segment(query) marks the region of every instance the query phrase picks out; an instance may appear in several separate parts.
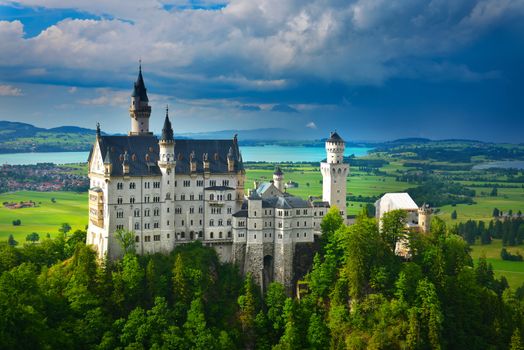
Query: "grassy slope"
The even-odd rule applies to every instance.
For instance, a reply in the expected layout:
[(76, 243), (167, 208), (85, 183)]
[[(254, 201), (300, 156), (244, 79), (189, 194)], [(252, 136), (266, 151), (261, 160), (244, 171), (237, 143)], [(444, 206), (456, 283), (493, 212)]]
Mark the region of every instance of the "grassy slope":
[[(15, 239), (21, 243), (25, 242), (25, 238), (28, 233), (35, 232), (39, 233), (42, 239), (49, 232), (53, 237), (58, 233), (58, 229), (61, 223), (67, 222), (72, 226), (73, 230), (78, 229), (84, 229), (87, 222), (87, 193), (79, 194), (68, 192), (40, 192), (20, 191), (20, 192), (0, 194), (0, 202), (16, 202), (32, 200), (39, 204), (36, 208), (10, 209), (0, 206), (0, 240), (6, 240), (10, 233), (14, 235)], [(21, 219), (22, 226), (12, 226), (12, 220)], [(56, 199), (56, 203), (50, 202), (53, 197)]]
[(479, 195), (481, 191), (486, 191), (486, 189), (473, 188), (478, 192), (474, 200), (477, 203), (473, 205), (460, 204), (455, 207), (449, 206), (445, 206), (441, 208), (441, 217), (448, 222), (452, 222), (450, 216), (454, 209), (457, 211), (458, 216), (456, 222), (462, 222), (470, 219), (475, 220), (481, 220), (488, 221), (492, 219), (492, 212), (495, 207), (506, 212), (511, 208), (515, 214), (520, 210), (524, 213), (524, 189), (520, 188), (502, 188), (498, 189), (498, 197), (481, 196)]
[[(500, 258), (500, 253), (502, 246), (502, 240), (495, 240), (489, 245), (473, 245), (471, 254), (476, 264), (479, 257), (483, 256), (486, 257), (487, 261), (492, 264), (496, 276), (499, 277), (503, 275), (507, 278), (509, 285), (513, 288), (521, 286), (524, 282), (524, 262), (505, 261)], [(524, 244), (517, 247), (505, 247), (509, 252), (514, 253), (518, 251), (524, 255)]]

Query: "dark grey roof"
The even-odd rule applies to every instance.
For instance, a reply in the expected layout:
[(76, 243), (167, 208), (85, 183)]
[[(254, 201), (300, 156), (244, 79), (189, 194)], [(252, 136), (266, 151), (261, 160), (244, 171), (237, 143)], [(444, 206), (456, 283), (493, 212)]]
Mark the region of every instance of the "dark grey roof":
[[(123, 169), (122, 165), (126, 158), (128, 158), (129, 166), (129, 176), (147, 176), (162, 175), (157, 164), (159, 155), (159, 149), (157, 137), (150, 135), (139, 136), (102, 136), (98, 138), (99, 146), (102, 154), (106, 154), (106, 159), (108, 154), (112, 164), (111, 176), (123, 176)], [(123, 155), (127, 152), (127, 156)], [(90, 157), (92, 156), (92, 151)]]
[(231, 190), (235, 190), (234, 188), (226, 186), (209, 186), (211, 187), (206, 187), (205, 190), (225, 191)]
[(280, 167), (281, 166), (276, 166), (274, 173), (274, 175), (281, 176), (279, 175), (283, 175), (283, 173)]
[[(307, 208), (311, 207), (310, 202), (306, 201), (301, 198), (289, 195), (285, 196), (275, 196), (267, 198), (262, 198), (262, 208), (273, 208), (284, 209), (303, 208)], [(244, 202), (241, 209), (248, 209), (248, 202)]]
[(190, 174), (190, 154), (194, 152), (194, 157), (193, 159), (196, 163), (196, 171), (200, 173), (204, 172), (203, 162), (205, 154), (209, 162), (209, 171), (212, 173), (228, 173), (227, 155), (231, 146), (233, 153), (233, 160), (235, 161), (234, 172), (239, 171), (244, 169), (237, 142), (233, 139), (229, 140), (191, 140), (186, 139), (182, 140), (176, 140), (175, 152), (176, 168), (176, 173), (186, 174)]
[[(149, 135), (141, 135), (139, 136), (102, 136), (97, 139), (100, 147), (101, 153), (107, 156), (109, 150), (109, 157), (113, 166), (111, 175), (118, 176), (123, 175), (122, 163), (124, 162), (124, 156), (127, 150), (129, 165), (129, 176), (137, 176), (162, 175), (157, 164), (159, 157), (159, 148), (157, 136)], [(203, 159), (205, 153), (209, 162), (209, 171), (212, 173), (228, 173), (227, 156), (230, 148), (232, 148), (235, 165), (234, 170), (239, 171), (244, 169), (239, 150), (238, 143), (233, 140), (178, 140), (175, 147), (176, 173), (181, 174), (190, 174), (190, 154), (194, 154), (193, 161), (196, 161), (196, 169), (198, 173), (203, 173)], [(90, 151), (89, 160), (94, 152)]]
[(106, 155), (104, 159), (104, 164), (109, 164), (113, 163), (111, 161), (110, 149), (108, 148), (106, 152)]
[(132, 97), (139, 97), (140, 101), (149, 102), (146, 89), (143, 78), (141, 69), (141, 65), (140, 64), (139, 70), (139, 74), (137, 80), (134, 84), (134, 88), (133, 90)]
[(241, 210), (233, 214), (233, 217), (247, 217), (248, 215), (248, 211), (244, 209), (242, 210)]
[(325, 201), (315, 201), (317, 202), (313, 202), (313, 206), (316, 207), (330, 207), (330, 206), (329, 202)]
[(331, 132), (330, 137), (331, 138), (327, 139), (328, 142), (332, 142), (343, 141), (343, 140), (338, 134), (335, 130), (334, 132)]
[(168, 116), (168, 112), (166, 108), (166, 115), (162, 131), (161, 140), (168, 141), (174, 141), (173, 131), (171, 123)]

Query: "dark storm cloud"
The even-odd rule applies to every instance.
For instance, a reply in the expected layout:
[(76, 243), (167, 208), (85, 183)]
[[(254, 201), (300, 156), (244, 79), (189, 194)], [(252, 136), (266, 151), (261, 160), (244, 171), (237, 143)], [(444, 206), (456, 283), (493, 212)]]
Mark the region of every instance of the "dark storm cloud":
[[(38, 16), (0, 15), (0, 59), (0, 72), (5, 86), (26, 83), (109, 88), (129, 90), (136, 73), (136, 61), (142, 56), (147, 84), (150, 91), (177, 99), (205, 101), (216, 109), (216, 119), (231, 105), (237, 111), (250, 112), (250, 106), (272, 105), (279, 106), (300, 105), (305, 125), (311, 116), (304, 112), (307, 108), (341, 123), (361, 125), (359, 118), (372, 118), (373, 122), (362, 133), (387, 138), (402, 120), (411, 125), (420, 125), (420, 118), (433, 118), (447, 121), (453, 119), (458, 131), (486, 137), (480, 126), (491, 125), (491, 139), (520, 138), (510, 125), (520, 125), (522, 106), (517, 91), (522, 91), (523, 25), (524, 1), (497, 0), (463, 1), (380, 0), (330, 1), (317, 0), (203, 1), (76, 1), (74, 7), (67, 0), (51, 0), (37, 10), (52, 13), (51, 21), (38, 20)], [(41, 0), (24, 0), (11, 3), (26, 14), (35, 6), (41, 6)], [(419, 131), (440, 136), (436, 127)], [(469, 129), (460, 125), (478, 121)], [(31, 38), (26, 34), (29, 30), (39, 34)], [(345, 115), (349, 107), (353, 114)], [(3, 6), (11, 6), (8, 0)]]

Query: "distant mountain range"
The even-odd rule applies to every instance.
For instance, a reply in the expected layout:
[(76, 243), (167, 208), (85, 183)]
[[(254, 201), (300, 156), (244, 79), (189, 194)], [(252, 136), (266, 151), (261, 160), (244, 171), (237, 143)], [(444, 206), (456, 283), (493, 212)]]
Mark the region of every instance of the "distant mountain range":
[(40, 128), (26, 123), (6, 121), (0, 121), (0, 141), (9, 140), (19, 138), (29, 137), (36, 136), (38, 132), (55, 133), (68, 133), (84, 135), (95, 135), (95, 130), (73, 126), (64, 126), (53, 128), (45, 129), (47, 128)]
[[(92, 129), (70, 126), (64, 126), (52, 128), (40, 128), (26, 123), (6, 121), (0, 121), (0, 153), (40, 152), (87, 151), (92, 147), (96, 131)], [(231, 139), (238, 133), (240, 146), (255, 146), (273, 144), (288, 146), (317, 147), (323, 147), (326, 139), (314, 140), (300, 140), (300, 136), (292, 131), (284, 128), (259, 128), (247, 130), (234, 130), (236, 129), (207, 132), (175, 134), (175, 138), (182, 139)], [(347, 142), (347, 147), (368, 147), (393, 146), (401, 144), (423, 144), (435, 142), (476, 143), (482, 143), (481, 141), (467, 140), (447, 140), (435, 141), (424, 138), (405, 138), (386, 142)]]

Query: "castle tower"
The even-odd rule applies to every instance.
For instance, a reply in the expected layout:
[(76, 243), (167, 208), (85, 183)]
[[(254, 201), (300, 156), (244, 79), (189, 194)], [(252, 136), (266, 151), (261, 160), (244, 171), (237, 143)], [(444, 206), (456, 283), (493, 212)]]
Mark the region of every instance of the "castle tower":
[(422, 232), (426, 233), (430, 232), (431, 221), (432, 209), (427, 204), (423, 204), (418, 210), (418, 225), (420, 229)]
[(148, 103), (148, 98), (146, 89), (143, 78), (140, 63), (139, 70), (139, 74), (137, 80), (134, 84), (134, 88), (131, 97), (131, 104), (129, 110), (131, 121), (131, 130), (129, 133), (130, 136), (137, 135), (153, 135), (149, 130), (149, 120), (151, 112), (151, 108)]
[(329, 139), (327, 139), (325, 144), (327, 155), (327, 161), (321, 163), (321, 171), (323, 178), (323, 201), (329, 202), (330, 206), (336, 206), (339, 210), (345, 222), (346, 219), (346, 184), (349, 173), (349, 165), (344, 163), (343, 159), (345, 148), (345, 141), (339, 136), (337, 132), (332, 132)]
[[(170, 217), (174, 211), (175, 171), (176, 162), (175, 157), (175, 143), (173, 129), (168, 114), (168, 108), (166, 105), (166, 114), (161, 136), (159, 143), (159, 156), (158, 165), (162, 174), (161, 189), (161, 200), (165, 202), (162, 208), (162, 215), (165, 217)], [(175, 240), (175, 235), (170, 233), (173, 229), (174, 223), (170, 220), (161, 220), (161, 231), (165, 244), (161, 247), (164, 251), (168, 252), (174, 248)]]
[(279, 191), (283, 193), (284, 191), (284, 175), (280, 167), (281, 166), (277, 166), (273, 174), (273, 179), (274, 185)]

